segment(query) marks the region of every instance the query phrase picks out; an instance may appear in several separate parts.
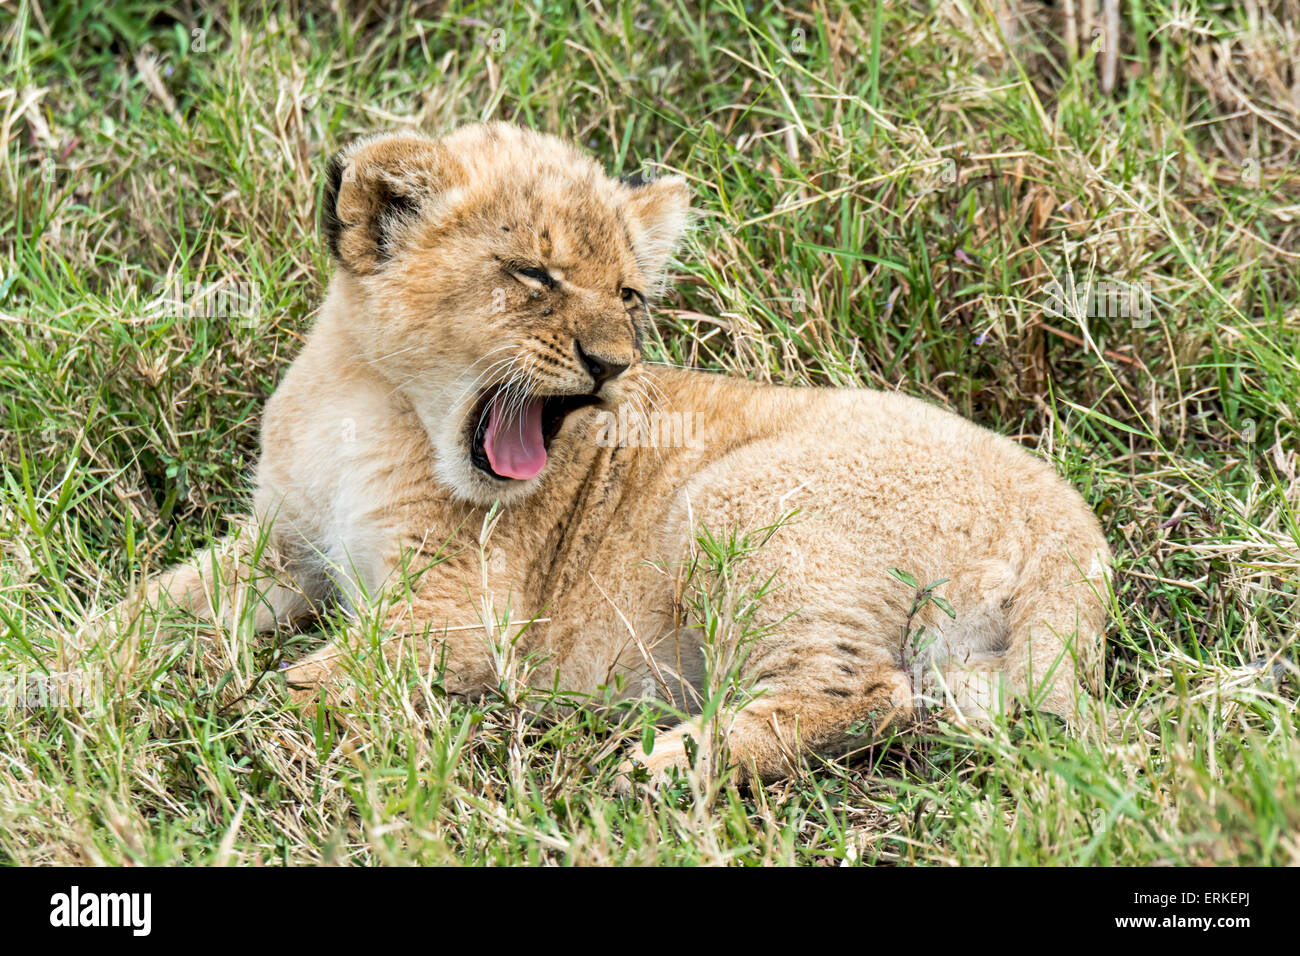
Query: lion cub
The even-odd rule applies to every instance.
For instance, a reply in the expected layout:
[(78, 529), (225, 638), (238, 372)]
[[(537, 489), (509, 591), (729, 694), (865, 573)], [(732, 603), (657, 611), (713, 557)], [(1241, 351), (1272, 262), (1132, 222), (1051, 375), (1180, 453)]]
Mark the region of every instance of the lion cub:
[[(253, 516), (225, 544), (154, 581), (149, 593), (209, 615), (233, 602), (231, 592), (260, 540), (261, 607), (256, 626), (267, 630), (338, 599), (351, 609), (382, 605), (393, 637), (381, 646), (411, 652), (455, 694), (482, 695), (500, 686), (492, 643), (479, 617), (485, 599), (512, 612), (508, 633), (533, 685), (584, 694), (653, 692), (688, 710), (704, 681), (700, 631), (679, 617), (679, 581), (699, 533), (777, 528), (745, 565), (759, 581), (774, 576), (742, 668), (753, 694), (725, 725), (726, 750), (742, 776), (780, 777), (801, 751), (834, 752), (867, 728), (910, 718), (923, 694), (961, 715), (982, 718), (1015, 700), (1078, 720), (1084, 685), (1096, 680), (1109, 549), (1089, 507), (1051, 468), (1007, 439), (912, 397), (876, 391), (770, 387), (718, 375), (649, 365), (641, 352), (651, 300), (688, 217), (688, 190), (677, 176), (644, 183), (610, 180), (593, 160), (557, 138), (496, 123), (470, 126), (436, 140), (404, 131), (361, 140), (331, 160), (323, 192), (322, 229), (337, 268), (315, 327), (266, 408)], [(294, 664), (286, 676), (299, 699), (347, 702), (344, 655), (329, 647)], [(687, 721), (660, 736), (644, 763), (656, 780), (706, 742), (699, 726)], [(917, 592), (894, 569), (937, 588), (956, 616), (932, 602), (913, 614)], [(492, 506), (500, 506), (486, 561), (478, 538)], [(412, 586), (403, 573), (439, 558)]]

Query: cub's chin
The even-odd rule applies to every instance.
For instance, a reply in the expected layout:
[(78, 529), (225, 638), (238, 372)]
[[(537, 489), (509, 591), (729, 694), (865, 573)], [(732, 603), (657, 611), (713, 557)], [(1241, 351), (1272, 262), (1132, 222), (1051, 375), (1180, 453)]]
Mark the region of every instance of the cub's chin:
[(438, 477), (456, 500), (480, 507), (489, 507), (497, 503), (508, 505), (525, 498), (543, 484), (550, 470), (550, 464), (534, 477), (526, 480), (509, 479), (492, 476), (475, 465), (463, 449), (457, 449), (450, 455), (440, 455), (436, 467)]

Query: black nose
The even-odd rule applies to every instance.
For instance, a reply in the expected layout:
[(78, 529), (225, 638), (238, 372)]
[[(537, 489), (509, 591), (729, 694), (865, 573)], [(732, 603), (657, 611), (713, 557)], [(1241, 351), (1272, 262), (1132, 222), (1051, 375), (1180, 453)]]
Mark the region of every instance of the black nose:
[(616, 377), (627, 369), (628, 365), (611, 362), (607, 360), (600, 359), (586, 352), (578, 342), (577, 351), (578, 355), (593, 378), (595, 383), (593, 391), (597, 391), (605, 381)]

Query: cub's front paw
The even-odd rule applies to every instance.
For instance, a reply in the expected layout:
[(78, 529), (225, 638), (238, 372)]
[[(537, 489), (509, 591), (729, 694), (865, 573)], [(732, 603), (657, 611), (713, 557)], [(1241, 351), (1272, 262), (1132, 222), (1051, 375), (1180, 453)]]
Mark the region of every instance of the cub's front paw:
[(634, 777), (638, 768), (649, 776), (644, 785), (654, 792), (671, 781), (673, 769), (684, 776), (692, 767), (691, 755), (695, 756), (694, 767), (702, 774), (709, 770), (708, 753), (697, 743), (703, 736), (699, 730), (693, 727), (688, 730), (673, 730), (659, 737), (647, 755), (638, 744), (620, 766), (616, 784), (618, 792), (627, 794), (635, 791)]
[(337, 672), (332, 660), (324, 658), (321, 654), (314, 654), (282, 670), (291, 701), (309, 717), (321, 701), (321, 693), (324, 688), (326, 702), (334, 704), (342, 703), (339, 699), (340, 690), (334, 680)]

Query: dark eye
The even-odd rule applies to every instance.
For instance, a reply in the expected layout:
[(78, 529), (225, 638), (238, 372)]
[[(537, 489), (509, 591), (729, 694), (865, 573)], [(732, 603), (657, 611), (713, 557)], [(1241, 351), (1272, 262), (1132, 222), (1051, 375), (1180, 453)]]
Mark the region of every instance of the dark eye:
[(535, 267), (528, 267), (515, 270), (517, 275), (540, 283), (549, 289), (554, 286), (555, 282), (554, 278), (544, 269)]
[(625, 286), (621, 291), (621, 298), (626, 307), (630, 308), (645, 303), (645, 296), (639, 291)]

